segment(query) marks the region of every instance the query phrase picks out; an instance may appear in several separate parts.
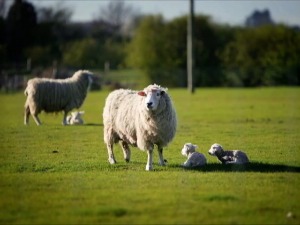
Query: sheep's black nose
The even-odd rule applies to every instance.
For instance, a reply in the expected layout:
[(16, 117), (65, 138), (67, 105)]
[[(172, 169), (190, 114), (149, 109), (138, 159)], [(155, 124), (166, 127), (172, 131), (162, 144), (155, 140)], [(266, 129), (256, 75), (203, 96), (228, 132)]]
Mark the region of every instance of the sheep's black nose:
[(147, 108), (151, 108), (153, 103), (152, 102), (148, 102), (150, 103), (147, 103)]

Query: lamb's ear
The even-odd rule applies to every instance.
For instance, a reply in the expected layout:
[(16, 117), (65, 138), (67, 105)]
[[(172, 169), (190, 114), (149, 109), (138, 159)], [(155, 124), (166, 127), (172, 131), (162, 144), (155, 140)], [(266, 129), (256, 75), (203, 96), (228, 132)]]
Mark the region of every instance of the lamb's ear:
[(146, 93), (144, 91), (140, 91), (139, 90), (138, 95), (142, 96), (146, 96)]
[(162, 91), (160, 93), (162, 97), (165, 93), (165, 91)]
[(196, 145), (194, 145), (195, 149), (198, 149), (198, 146)]
[(86, 112), (84, 111), (80, 111), (79, 114), (82, 115)]

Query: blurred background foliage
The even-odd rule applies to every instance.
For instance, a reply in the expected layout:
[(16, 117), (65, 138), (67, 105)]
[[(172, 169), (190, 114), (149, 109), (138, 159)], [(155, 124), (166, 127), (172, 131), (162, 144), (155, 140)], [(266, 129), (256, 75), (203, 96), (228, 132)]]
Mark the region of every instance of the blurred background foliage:
[[(187, 24), (187, 16), (178, 17), (172, 20), (165, 20), (162, 15), (141, 15), (133, 6), (122, 1), (112, 1), (99, 11), (99, 15), (91, 22), (71, 22), (72, 10), (60, 4), (53, 8), (38, 7), (27, 1), (21, 0), (16, 0), (5, 10), (5, 0), (1, 0), (0, 9), (0, 47), (1, 85), (5, 77), (15, 74), (34, 74), (34, 71), (42, 71), (51, 68), (59, 69), (66, 68), (73, 70), (78, 69), (89, 69), (104, 74), (110, 71), (140, 71), (140, 76), (145, 76), (149, 82), (156, 82), (164, 85), (182, 87), (186, 86)], [(242, 87), (288, 85), (300, 85), (300, 27), (291, 27), (283, 24), (267, 23), (249, 27), (249, 18), (243, 26), (231, 26), (214, 22), (209, 16), (196, 14), (195, 19), (195, 39), (194, 43), (195, 67), (194, 79), (196, 87), (205, 86), (235, 86)], [(52, 76), (59, 77), (64, 75), (59, 76), (52, 73)], [(45, 76), (40, 73), (34, 75)]]

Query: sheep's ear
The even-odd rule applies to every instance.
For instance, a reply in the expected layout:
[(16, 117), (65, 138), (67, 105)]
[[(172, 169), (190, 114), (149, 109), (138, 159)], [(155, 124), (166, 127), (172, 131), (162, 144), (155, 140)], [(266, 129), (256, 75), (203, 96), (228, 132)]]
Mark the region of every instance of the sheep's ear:
[(146, 96), (146, 93), (144, 91), (140, 91), (139, 90), (138, 95), (142, 96)]
[(80, 111), (79, 114), (82, 115), (86, 112), (84, 111)]
[(165, 93), (165, 91), (162, 91), (160, 93), (162, 97)]
[(194, 145), (195, 149), (198, 149), (198, 146), (196, 145)]

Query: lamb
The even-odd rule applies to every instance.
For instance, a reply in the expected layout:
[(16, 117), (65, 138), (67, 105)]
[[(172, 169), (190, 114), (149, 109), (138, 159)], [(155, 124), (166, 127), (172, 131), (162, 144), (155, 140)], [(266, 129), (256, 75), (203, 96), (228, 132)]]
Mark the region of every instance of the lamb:
[(103, 112), (104, 136), (104, 142), (106, 143), (108, 152), (108, 160), (110, 164), (115, 164), (116, 162), (113, 150), (114, 143), (120, 142), (123, 152), (125, 161), (130, 162), (131, 151), (129, 145), (140, 148), (140, 150), (147, 151), (148, 158), (146, 166), (147, 171), (153, 170), (153, 155), (154, 145), (157, 145), (159, 156), (159, 164), (163, 166), (165, 165), (165, 161), (163, 157), (163, 147), (170, 143), (174, 137), (176, 132), (177, 122), (176, 113), (172, 103), (171, 99), (167, 93), (167, 89), (155, 84), (147, 86), (143, 91), (137, 91), (121, 89), (111, 92), (107, 97)]
[(182, 166), (188, 168), (198, 167), (201, 166), (205, 165), (207, 161), (205, 156), (201, 153), (196, 151), (197, 148), (198, 150), (198, 146), (191, 143), (185, 143), (183, 147), (181, 152), (183, 156), (185, 156), (188, 158), (184, 163)]
[(67, 124), (72, 125), (80, 125), (84, 124), (84, 122), (81, 116), (84, 114), (84, 111), (74, 111), (76, 112), (71, 112), (71, 115), (67, 116), (66, 121), (67, 119)]
[(216, 143), (212, 145), (208, 152), (210, 155), (215, 156), (223, 163), (221, 164), (244, 164), (249, 162), (249, 160), (247, 156), (243, 151), (237, 150), (230, 150), (224, 151), (222, 146), (219, 144)]
[(84, 70), (78, 70), (72, 77), (65, 79), (59, 79), (35, 78), (29, 80), (25, 89), (24, 93), (27, 97), (25, 107), (24, 124), (27, 125), (29, 121), (29, 115), (31, 114), (37, 125), (41, 125), (41, 122), (38, 116), (39, 113), (44, 110), (46, 112), (58, 112), (63, 111), (64, 113), (62, 124), (64, 125), (68, 124), (66, 119), (68, 112), (75, 108), (79, 108), (83, 103), (85, 99), (90, 86), (92, 82), (92, 73), (88, 71)]

